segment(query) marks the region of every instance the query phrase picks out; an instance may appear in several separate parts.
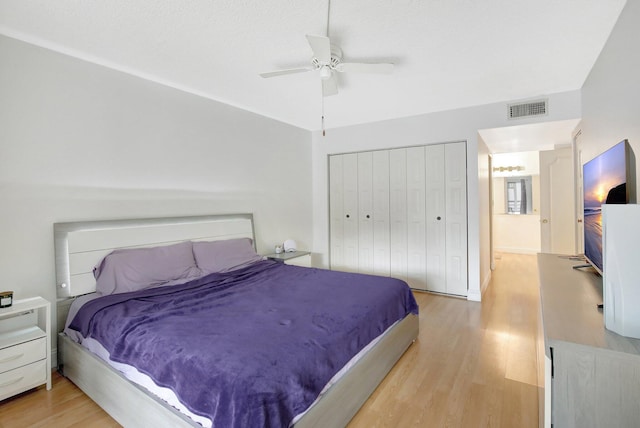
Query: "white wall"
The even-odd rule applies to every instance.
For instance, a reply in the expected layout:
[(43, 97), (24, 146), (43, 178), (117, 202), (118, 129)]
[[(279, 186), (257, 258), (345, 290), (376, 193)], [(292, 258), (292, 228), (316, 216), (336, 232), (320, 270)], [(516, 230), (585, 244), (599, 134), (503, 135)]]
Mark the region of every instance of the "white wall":
[(3, 289), (14, 290), (16, 299), (39, 295), (55, 302), (53, 223), (78, 220), (168, 216), (244, 212), (254, 213), (258, 251), (267, 252), (288, 237), (296, 239), (302, 249), (312, 245), (311, 181), (311, 133), (267, 118), (4, 37), (0, 37), (0, 269)]
[[(329, 232), (328, 209), (328, 155), (330, 154), (457, 141), (467, 141), (468, 186), (469, 234), (469, 298), (480, 300), (481, 285), (489, 274), (490, 259), (488, 232), (489, 223), (488, 180), (482, 178), (479, 169), (486, 165), (488, 153), (478, 142), (478, 130), (515, 125), (506, 118), (506, 102), (410, 117), (328, 130), (324, 138), (320, 132), (313, 133), (313, 211), (314, 219), (313, 250), (315, 254), (314, 263), (320, 266), (328, 266)], [(543, 119), (549, 121), (580, 118), (580, 91), (548, 95), (550, 114)], [(517, 124), (536, 123), (540, 119), (526, 119)], [(324, 113), (328, 116), (332, 113), (328, 111)]]
[[(524, 166), (524, 171), (493, 171), (493, 203), (494, 247), (495, 251), (529, 254), (541, 252), (540, 200), (539, 151), (521, 152), (498, 154), (493, 155), (493, 167)], [(532, 213), (525, 215), (506, 215), (505, 178), (511, 176), (532, 176)]]
[[(607, 42), (582, 88), (582, 120), (581, 125), (584, 163), (624, 139), (628, 139), (635, 156), (633, 176), (639, 171), (640, 153), (640, 28), (640, 0), (628, 0)], [(637, 182), (635, 188), (629, 188), (633, 201), (639, 201)]]
[(494, 250), (501, 252), (528, 254), (535, 254), (541, 251), (541, 238), (540, 217), (538, 214), (524, 215), (494, 214)]

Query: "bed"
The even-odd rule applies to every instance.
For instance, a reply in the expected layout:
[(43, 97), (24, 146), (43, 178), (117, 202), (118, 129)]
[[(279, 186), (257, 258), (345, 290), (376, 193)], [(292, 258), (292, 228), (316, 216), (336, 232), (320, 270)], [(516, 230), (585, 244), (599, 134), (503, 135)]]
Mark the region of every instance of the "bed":
[[(255, 243), (252, 214), (62, 223), (54, 225), (58, 303), (58, 327), (61, 331), (70, 308), (74, 321), (78, 316), (71, 302), (90, 299), (82, 310), (111, 298), (127, 304), (144, 301), (155, 307), (182, 288), (199, 297), (200, 287), (226, 291), (227, 284), (241, 284), (228, 289), (244, 290), (246, 299), (257, 299), (273, 312), (279, 309), (278, 305), (307, 284), (314, 284), (311, 279), (325, 274), (335, 275), (324, 282), (336, 282), (336, 276), (345, 276), (346, 282), (351, 280), (348, 274), (285, 265), (271, 261), (259, 261), (230, 272), (210, 272), (170, 286), (136, 291), (93, 300), (85, 297), (96, 291), (96, 281), (93, 274), (93, 267), (115, 250), (180, 246), (187, 241), (205, 249), (209, 244), (247, 240)], [(417, 307), (377, 333), (372, 327), (365, 344), (359, 345), (357, 354), (339, 357), (348, 362), (339, 370), (332, 368), (315, 382), (323, 381), (331, 374), (331, 380), (304, 410), (283, 411), (284, 419), (258, 419), (261, 425), (283, 426), (282, 420), (290, 420), (289, 425), (297, 427), (322, 427), (345, 426), (416, 337), (418, 332)], [(90, 352), (71, 335), (60, 332), (58, 343), (58, 363), (60, 371), (124, 426), (201, 426), (198, 422), (128, 378), (126, 374), (113, 368), (114, 364)], [(252, 295), (257, 287), (239, 283), (238, 275), (245, 282), (247, 278), (266, 289), (291, 280), (285, 295), (278, 297), (279, 289), (269, 288), (269, 295), (258, 297)], [(308, 333), (278, 334), (267, 344), (288, 336), (296, 343), (320, 343), (322, 338), (303, 340)], [(305, 287), (315, 295), (305, 299), (316, 301), (328, 294), (321, 284)], [(232, 310), (241, 315), (234, 324), (249, 322), (250, 311)], [(273, 318), (287, 328), (297, 324), (296, 318)], [(226, 426), (230, 419), (212, 419), (215, 426)], [(114, 346), (110, 350), (112, 359), (119, 361)], [(262, 317), (269, 315), (269, 310), (255, 310)], [(269, 319), (260, 319), (255, 325), (268, 325)], [(239, 426), (247, 423), (236, 416), (234, 423)], [(224, 394), (235, 387), (227, 382)], [(286, 342), (278, 342), (277, 349), (288, 346)], [(253, 357), (242, 354), (243, 361), (249, 361)], [(82, 321), (77, 321), (74, 327), (81, 330)], [(209, 316), (209, 306), (200, 312)], [(274, 301), (267, 303), (268, 296), (274, 294)], [(101, 307), (116, 306), (112, 301)], [(383, 280), (372, 276), (369, 282)], [(271, 286), (268, 277), (275, 277)], [(236, 302), (245, 302), (241, 296)], [(350, 347), (343, 344), (340, 349)], [(221, 381), (215, 384), (226, 385)]]

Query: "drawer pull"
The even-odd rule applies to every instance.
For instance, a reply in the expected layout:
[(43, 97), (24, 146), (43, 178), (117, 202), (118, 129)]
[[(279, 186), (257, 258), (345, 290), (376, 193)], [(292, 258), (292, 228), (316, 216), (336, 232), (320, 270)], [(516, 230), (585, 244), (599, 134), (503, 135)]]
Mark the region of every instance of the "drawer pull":
[(4, 383), (2, 384), (0, 384), (0, 388), (6, 387), (10, 385), (15, 384), (19, 382), (23, 379), (24, 379), (24, 376), (22, 376), (18, 378)]
[(24, 356), (24, 354), (22, 353), (12, 356), (11, 356), (2, 360), (0, 360), (0, 364), (6, 363), (11, 361), (16, 360)]

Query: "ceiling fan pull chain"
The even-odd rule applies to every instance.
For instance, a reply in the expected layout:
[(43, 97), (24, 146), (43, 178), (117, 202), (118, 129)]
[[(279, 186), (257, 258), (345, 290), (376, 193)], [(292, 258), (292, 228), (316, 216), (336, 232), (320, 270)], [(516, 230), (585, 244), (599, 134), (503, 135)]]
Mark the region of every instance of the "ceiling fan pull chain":
[(321, 125), (323, 138), (326, 134), (325, 129), (325, 123), (324, 125), (325, 120), (324, 113), (324, 97), (322, 97), (321, 106), (322, 106), (321, 117)]

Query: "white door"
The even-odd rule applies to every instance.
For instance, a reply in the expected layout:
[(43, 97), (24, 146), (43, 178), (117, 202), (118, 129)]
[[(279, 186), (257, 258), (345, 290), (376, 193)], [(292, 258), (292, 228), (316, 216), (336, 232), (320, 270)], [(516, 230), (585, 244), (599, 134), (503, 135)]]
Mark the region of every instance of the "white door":
[(373, 273), (384, 276), (390, 276), (390, 225), (389, 221), (390, 209), (390, 187), (389, 164), (389, 151), (377, 151), (373, 153), (373, 250), (374, 264)]
[(576, 192), (576, 210), (575, 214), (577, 219), (576, 224), (576, 253), (580, 254), (584, 254), (584, 207), (583, 174), (582, 148), (581, 137), (581, 130), (574, 136), (574, 156)]
[(444, 161), (445, 167), (446, 223), (446, 293), (451, 294), (466, 296), (468, 288), (467, 277), (467, 181), (466, 154), (466, 143), (453, 143), (445, 145), (445, 154)]
[(330, 267), (334, 270), (345, 270), (344, 253), (344, 212), (343, 167), (343, 156), (339, 155), (329, 156), (330, 202)]
[(575, 241), (574, 232), (575, 228), (574, 179), (573, 159), (571, 147), (549, 151), (540, 151), (540, 206), (541, 228), (541, 249), (543, 253), (564, 254), (570, 255), (575, 253)]
[(466, 144), (463, 142), (426, 146), (426, 163), (427, 209), (426, 213), (427, 229), (427, 289), (431, 291), (466, 296), (468, 287), (467, 280), (467, 209)]
[(358, 212), (357, 216), (358, 228), (358, 271), (364, 273), (373, 273), (374, 269), (374, 247), (373, 198), (373, 152), (357, 153), (357, 174)]
[(407, 199), (407, 251), (408, 261), (407, 270), (408, 283), (412, 288), (421, 289), (426, 289), (426, 244), (425, 240), (426, 236), (425, 227), (425, 189), (426, 185), (425, 176), (425, 147), (413, 147), (406, 149)]
[(427, 264), (426, 285), (427, 290), (437, 292), (446, 293), (447, 286), (446, 269), (446, 215), (444, 145), (439, 144), (427, 146), (425, 155), (426, 163), (426, 255)]
[(407, 162), (406, 149), (395, 149), (389, 151), (389, 175), (390, 197), (390, 276), (407, 281), (407, 189), (406, 185), (407, 175)]
[(357, 154), (347, 154), (343, 155), (343, 216), (344, 232), (343, 236), (344, 248), (344, 270), (356, 272), (358, 271), (359, 254), (358, 249), (358, 190), (358, 158)]

